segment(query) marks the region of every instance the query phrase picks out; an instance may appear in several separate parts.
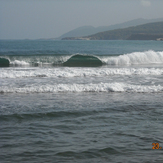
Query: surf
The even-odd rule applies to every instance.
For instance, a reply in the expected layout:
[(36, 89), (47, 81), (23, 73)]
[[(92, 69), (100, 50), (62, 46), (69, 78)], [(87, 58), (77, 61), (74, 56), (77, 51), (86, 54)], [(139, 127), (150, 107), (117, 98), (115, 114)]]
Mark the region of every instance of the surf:
[(95, 92), (97, 93), (102, 92), (114, 92), (121, 93), (125, 92), (139, 93), (156, 93), (163, 92), (163, 86), (159, 85), (143, 85), (129, 84), (121, 82), (105, 83), (104, 83), (100, 82), (102, 83), (92, 84), (93, 83), (85, 84), (53, 84), (55, 85), (46, 84), (37, 86), (37, 85), (32, 86), (18, 87), (12, 87), (4, 86), (0, 87), (0, 93), (20, 93), (24, 94), (29, 93), (69, 93), (67, 92), (76, 93), (86, 92), (84, 93)]
[(8, 68), (5, 68), (1, 69), (0, 78), (0, 79), (9, 78), (36, 78), (40, 77), (61, 78), (65, 78), (84, 77), (101, 77), (124, 76), (159, 76), (163, 74), (163, 68), (118, 68), (106, 68), (108, 67), (101, 68), (95, 67), (97, 68), (85, 67), (72, 67), (67, 67), (47, 68), (43, 68), (41, 69), (36, 67), (20, 68), (18, 67), (13, 69), (12, 67)]
[(113, 57), (107, 57), (103, 59), (103, 63), (104, 62), (108, 65), (133, 65), (150, 64), (159, 64), (163, 63), (163, 51), (160, 51), (156, 52), (151, 50), (147, 51), (141, 52), (134, 52), (130, 53), (117, 56)]

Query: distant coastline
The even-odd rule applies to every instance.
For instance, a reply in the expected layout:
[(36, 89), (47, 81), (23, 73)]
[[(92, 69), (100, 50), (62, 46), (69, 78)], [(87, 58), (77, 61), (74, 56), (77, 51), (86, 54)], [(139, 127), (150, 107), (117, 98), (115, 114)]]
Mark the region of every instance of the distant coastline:
[(149, 23), (141, 25), (131, 27), (120, 29), (111, 30), (103, 32), (100, 32), (92, 35), (81, 37), (66, 37), (61, 39), (64, 40), (152, 40), (163, 41), (163, 22), (157, 22), (153, 23)]

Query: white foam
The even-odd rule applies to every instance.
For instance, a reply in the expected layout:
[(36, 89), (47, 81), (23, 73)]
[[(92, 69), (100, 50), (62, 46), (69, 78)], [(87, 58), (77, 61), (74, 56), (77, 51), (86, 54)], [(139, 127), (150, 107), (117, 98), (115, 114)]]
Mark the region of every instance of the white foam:
[(135, 52), (131, 53), (118, 56), (114, 57), (109, 57), (109, 58), (107, 57), (102, 59), (104, 63), (111, 65), (126, 65), (143, 64), (158, 64), (163, 63), (163, 53), (162, 51), (158, 52), (157, 52), (150, 50), (151, 51), (139, 52)]
[(4, 86), (0, 87), (0, 93), (50, 93), (67, 92), (131, 92), (146, 93), (150, 93), (163, 92), (163, 86), (157, 85), (158, 86), (152, 85), (148, 85), (150, 86), (144, 85), (134, 85), (122, 83), (101, 83), (97, 84), (56, 84), (52, 85), (46, 84), (48, 85), (35, 86), (28, 86), (20, 88), (16, 87), (10, 87)]
[(30, 64), (24, 61), (15, 60), (15, 61), (10, 62), (10, 65), (13, 66), (29, 66)]
[(33, 77), (46, 77), (63, 78), (82, 77), (93, 77), (91, 76), (103, 77), (115, 75), (122, 75), (120, 76), (127, 75), (162, 75), (163, 73), (163, 68), (64, 68), (62, 67), (58, 68), (13, 68), (4, 69), (4, 68), (1, 69), (0, 78), (14, 78)]

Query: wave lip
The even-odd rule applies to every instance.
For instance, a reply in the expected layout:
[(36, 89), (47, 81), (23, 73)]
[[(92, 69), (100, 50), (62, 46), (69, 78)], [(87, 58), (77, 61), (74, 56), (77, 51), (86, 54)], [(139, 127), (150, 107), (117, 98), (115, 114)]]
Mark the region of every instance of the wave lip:
[(70, 58), (65, 62), (64, 61), (63, 66), (74, 67), (95, 67), (102, 66), (102, 64), (103, 64), (101, 60), (94, 56), (82, 55), (79, 54), (75, 55)]

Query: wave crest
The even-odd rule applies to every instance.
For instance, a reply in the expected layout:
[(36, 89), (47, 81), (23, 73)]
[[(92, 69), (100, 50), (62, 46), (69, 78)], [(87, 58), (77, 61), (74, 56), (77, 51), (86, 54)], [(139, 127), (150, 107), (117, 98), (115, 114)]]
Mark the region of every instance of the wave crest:
[(75, 55), (71, 57), (65, 62), (63, 64), (64, 66), (73, 67), (95, 67), (102, 66), (102, 64), (103, 64), (101, 60), (94, 56), (82, 55), (76, 54), (78, 55)]

